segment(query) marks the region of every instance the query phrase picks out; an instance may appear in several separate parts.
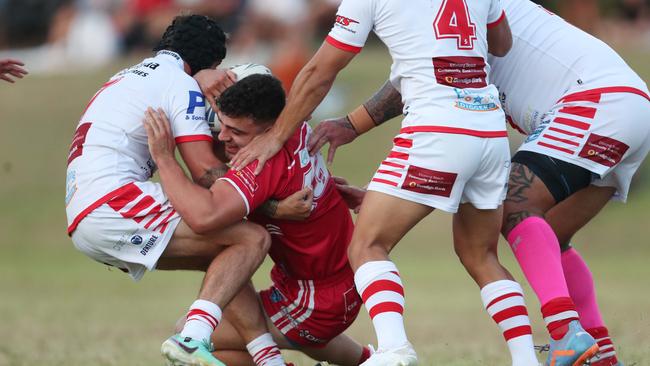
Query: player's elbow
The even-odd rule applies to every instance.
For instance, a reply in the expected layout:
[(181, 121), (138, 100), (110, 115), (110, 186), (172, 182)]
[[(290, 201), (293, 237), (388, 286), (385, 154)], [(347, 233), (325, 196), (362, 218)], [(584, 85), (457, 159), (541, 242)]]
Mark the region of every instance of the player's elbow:
[(493, 55), (499, 57), (501, 57), (506, 56), (512, 47), (512, 38), (508, 38), (500, 42), (493, 46), (491, 44), (490, 47), (489, 52)]
[(215, 230), (217, 230), (219, 225), (215, 221), (210, 215), (202, 214), (201, 212), (195, 211), (193, 214), (183, 217), (185, 222), (194, 233), (201, 235), (206, 235)]

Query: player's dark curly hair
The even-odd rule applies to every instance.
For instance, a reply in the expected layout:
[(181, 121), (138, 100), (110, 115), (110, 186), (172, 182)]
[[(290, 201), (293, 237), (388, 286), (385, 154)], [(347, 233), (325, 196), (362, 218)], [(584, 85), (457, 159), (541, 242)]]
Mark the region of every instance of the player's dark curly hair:
[(224, 114), (232, 118), (240, 118), (245, 117), (253, 119), (255, 123), (262, 124), (272, 122), (278, 117), (285, 105), (285, 93), (280, 81), (271, 75), (253, 74), (238, 81), (223, 92), (217, 101), (220, 111)]
[(216, 64), (220, 63), (226, 56), (226, 35), (213, 19), (206, 16), (198, 15), (182, 15), (174, 18), (172, 23), (166, 30), (157, 46), (153, 49), (154, 51), (167, 50), (178, 53), (181, 57), (189, 66), (193, 75), (204, 69), (210, 68)]

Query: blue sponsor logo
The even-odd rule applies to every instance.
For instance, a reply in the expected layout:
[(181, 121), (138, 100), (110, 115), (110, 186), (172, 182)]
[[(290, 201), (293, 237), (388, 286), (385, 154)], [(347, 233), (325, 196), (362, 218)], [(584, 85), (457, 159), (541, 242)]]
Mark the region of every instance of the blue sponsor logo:
[(194, 111), (196, 107), (205, 107), (205, 101), (204, 97), (202, 93), (197, 91), (189, 91), (189, 99), (187, 111), (186, 113), (189, 114), (194, 114)]
[(133, 235), (135, 236), (131, 237), (130, 242), (135, 245), (139, 245), (142, 244), (143, 240), (143, 238), (142, 237), (138, 235)]
[(472, 111), (477, 111), (481, 112), (486, 111), (491, 111), (499, 109), (499, 104), (496, 97), (490, 94), (483, 94), (470, 91), (463, 89), (454, 88), (457, 95), (457, 100), (455, 103), (455, 107), (460, 109)]
[(273, 288), (270, 295), (270, 299), (272, 303), (277, 303), (282, 301), (283, 300), (283, 296), (282, 295), (277, 289)]

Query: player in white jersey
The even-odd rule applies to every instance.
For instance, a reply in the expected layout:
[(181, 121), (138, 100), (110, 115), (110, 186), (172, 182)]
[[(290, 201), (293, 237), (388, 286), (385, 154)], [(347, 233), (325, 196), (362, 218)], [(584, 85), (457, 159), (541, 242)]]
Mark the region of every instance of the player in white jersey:
[[(591, 273), (576, 250), (569, 245), (572, 236), (594, 216), (612, 198), (625, 200), (631, 178), (650, 149), (650, 127), (644, 120), (650, 111), (646, 86), (615, 52), (602, 42), (570, 25), (537, 5), (525, 0), (502, 0), (511, 23), (514, 42), (512, 50), (504, 57), (490, 57), (489, 62), (492, 67), (491, 80), (499, 88), (504, 108), (513, 126), (529, 137), (514, 157), (505, 209), (503, 232), (508, 238), (526, 276), (538, 295), (549, 332), (553, 338), (548, 363), (567, 364), (584, 361), (588, 355), (576, 355), (564, 359), (556, 357), (571, 336), (581, 332), (578, 322), (595, 338), (600, 348), (600, 353), (591, 359), (591, 365), (605, 366), (620, 365), (598, 308)], [(347, 120), (342, 118), (323, 122), (316, 128), (311, 148), (313, 152), (329, 141), (331, 145), (328, 160), (332, 160), (336, 147), (354, 140), (356, 134)], [(388, 83), (364, 105), (375, 123), (380, 124), (398, 115), (402, 107), (399, 92)], [(582, 348), (593, 349), (594, 340), (582, 335)], [(536, 230), (542, 235), (530, 234)]]
[[(364, 365), (417, 365), (417, 357), (407, 338), (403, 325), (404, 292), (397, 268), (388, 258), (388, 254), (407, 231), (436, 208), (454, 213), (455, 248), (465, 267), (478, 284), (487, 309), (501, 327), (512, 353), (514, 365), (538, 365), (532, 346), (531, 331), (520, 287), (498, 262), (496, 248), (509, 161), (504, 117), (495, 87), (488, 82), (489, 67), (486, 62), (489, 41), (490, 52), (504, 55), (510, 47), (510, 33), (499, 1), (453, 0), (415, 0), (406, 5), (399, 0), (343, 0), (333, 28), (323, 45), (298, 76), (290, 92), (287, 105), (273, 128), (241, 150), (231, 162), (237, 169), (257, 159), (261, 168), (325, 96), (336, 76), (362, 48), (370, 32), (374, 31), (387, 46), (393, 59), (391, 82), (401, 90), (409, 113), (390, 153), (373, 178), (349, 248), (350, 261), (355, 273), (355, 282), (373, 321), (378, 339), (378, 351)], [(362, 117), (356, 119), (358, 128), (365, 128)]]
[(198, 298), (192, 305), (181, 333), (170, 338), (163, 345), (163, 354), (173, 365), (224, 365), (210, 354), (209, 339), (221, 317), (221, 310), (248, 280), (265, 256), (270, 244), (269, 236), (262, 227), (242, 222), (217, 232), (186, 224), (169, 202), (160, 184), (149, 181), (156, 168), (149, 151), (142, 117), (150, 105), (170, 116), (175, 142), (194, 180), (207, 187), (228, 169), (212, 153), (212, 136), (205, 119), (205, 101), (197, 83), (192, 77), (199, 71), (214, 68), (225, 56), (225, 35), (213, 20), (201, 15), (178, 16), (167, 29), (155, 51), (156, 55), (116, 74), (92, 97), (82, 116), (72, 142), (68, 159), (66, 205), (69, 233), (75, 246), (96, 261), (119, 268), (136, 280), (140, 279), (146, 270), (161, 269), (171, 270), (182, 269), (207, 271)]

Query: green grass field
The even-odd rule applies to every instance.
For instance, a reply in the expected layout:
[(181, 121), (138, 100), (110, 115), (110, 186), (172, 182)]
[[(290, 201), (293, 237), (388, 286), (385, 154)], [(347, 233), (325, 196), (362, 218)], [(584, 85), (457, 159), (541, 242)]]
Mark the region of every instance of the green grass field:
[[(178, 272), (149, 274), (138, 284), (119, 271), (111, 271), (78, 253), (67, 236), (64, 203), (65, 168), (68, 146), (80, 114), (87, 100), (110, 75), (126, 64), (122, 63), (90, 74), (72, 73), (65, 76), (31, 76), (14, 85), (0, 83), (0, 332), (0, 366), (53, 365), (162, 365), (158, 350), (161, 342), (170, 334), (173, 324), (195, 297), (202, 277), (199, 273)], [(406, 315), (407, 329), (424, 365), (509, 365), (509, 357), (499, 332), (482, 308), (478, 290), (457, 260), (452, 250), (449, 214), (435, 213), (418, 225), (400, 244), (392, 256), (401, 270), (406, 286)], [(601, 306), (622, 360), (628, 365), (650, 365), (650, 244), (650, 192), (647, 168), (626, 205), (612, 204), (574, 240), (591, 267), (596, 279)], [(358, 139), (356, 144), (340, 149), (333, 167), (334, 174), (346, 176), (354, 183), (365, 184), (387, 152), (398, 122)], [(368, 49), (336, 81), (352, 108), (384, 82), (388, 74), (389, 62), (384, 51)], [(358, 320), (348, 332), (363, 343), (375, 343), (374, 332), (363, 309)], [(528, 286), (524, 284), (537, 343), (547, 342), (538, 310), (539, 306)], [(623, 53), (645, 80), (650, 80), (650, 53), (633, 50)], [(502, 258), (518, 279), (524, 281), (506, 244), (501, 244)], [(287, 359), (301, 366), (314, 364), (307, 357), (287, 352)], [(257, 286), (267, 286), (267, 262), (255, 277)]]

